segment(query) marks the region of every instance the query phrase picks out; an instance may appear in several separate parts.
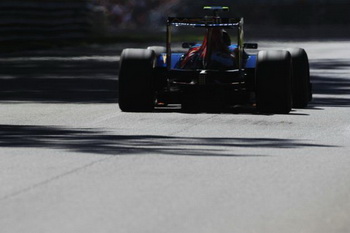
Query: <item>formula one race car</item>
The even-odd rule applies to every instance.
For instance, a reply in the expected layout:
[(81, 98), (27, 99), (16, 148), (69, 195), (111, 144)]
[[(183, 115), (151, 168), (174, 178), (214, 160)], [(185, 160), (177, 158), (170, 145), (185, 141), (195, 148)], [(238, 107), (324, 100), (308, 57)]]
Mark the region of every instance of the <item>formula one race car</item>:
[[(228, 7), (203, 7), (214, 12), (213, 16), (197, 18), (169, 17), (167, 21), (167, 40), (166, 47), (158, 46), (152, 46), (145, 49), (124, 49), (121, 56), (119, 79), (119, 105), (121, 110), (127, 112), (146, 112), (153, 111), (156, 106), (163, 106), (176, 103), (181, 104), (183, 111), (188, 112), (196, 112), (222, 109), (230, 106), (245, 105), (256, 106), (257, 111), (261, 113), (277, 113), (286, 114), (290, 112), (292, 108), (305, 108), (312, 99), (308, 57), (304, 49), (298, 48), (281, 50), (259, 51), (257, 43), (243, 43), (243, 18), (218, 17), (218, 11), (228, 11)], [(180, 28), (184, 27), (205, 30), (204, 42), (198, 43), (183, 43), (182, 47), (188, 50), (181, 52), (172, 52), (171, 38), (173, 26)], [(236, 42), (232, 44), (229, 32), (234, 36)]]

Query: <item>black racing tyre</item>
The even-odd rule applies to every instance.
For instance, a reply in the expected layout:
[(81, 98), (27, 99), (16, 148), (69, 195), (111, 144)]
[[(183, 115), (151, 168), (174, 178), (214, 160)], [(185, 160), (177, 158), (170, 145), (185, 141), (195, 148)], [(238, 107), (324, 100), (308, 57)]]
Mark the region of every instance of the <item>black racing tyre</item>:
[(152, 50), (155, 52), (156, 56), (158, 56), (162, 54), (162, 53), (166, 53), (166, 47), (162, 46), (151, 46), (147, 47), (147, 49)]
[(153, 111), (155, 103), (154, 77), (155, 58), (155, 54), (153, 50), (141, 49), (124, 49), (121, 55), (120, 61), (119, 82), (119, 106), (122, 111), (129, 112), (146, 112)]
[(305, 108), (312, 99), (312, 93), (310, 79), (309, 63), (307, 54), (304, 49), (298, 48), (287, 49), (291, 53), (292, 59), (293, 68), (292, 87), (292, 91), (293, 107), (298, 108)]
[(292, 103), (291, 85), (292, 67), (292, 62), (290, 53), (287, 51), (278, 50), (274, 51), (260, 51), (257, 56), (256, 77), (256, 103), (258, 111), (262, 113), (271, 113), (286, 114), (291, 111)]

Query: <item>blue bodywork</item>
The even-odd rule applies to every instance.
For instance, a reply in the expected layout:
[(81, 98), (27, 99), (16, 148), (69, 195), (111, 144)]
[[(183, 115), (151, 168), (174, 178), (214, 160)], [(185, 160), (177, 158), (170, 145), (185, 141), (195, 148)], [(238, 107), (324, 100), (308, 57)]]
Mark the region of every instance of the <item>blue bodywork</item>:
[[(244, 60), (244, 68), (249, 69), (255, 69), (256, 67), (257, 55), (255, 55), (247, 54), (247, 56)], [(172, 53), (171, 58), (171, 69), (176, 69), (178, 63), (184, 55), (186, 53)], [(166, 53), (163, 53), (157, 57), (157, 61), (156, 66), (165, 68), (167, 67), (166, 60)], [(229, 46), (229, 48), (232, 53), (237, 47), (237, 45), (233, 45)], [(198, 47), (201, 45), (199, 44), (197, 44), (191, 48)]]
[(247, 57), (244, 68), (249, 69), (247, 68), (254, 69), (256, 68), (257, 56), (257, 55), (248, 55), (248, 59)]

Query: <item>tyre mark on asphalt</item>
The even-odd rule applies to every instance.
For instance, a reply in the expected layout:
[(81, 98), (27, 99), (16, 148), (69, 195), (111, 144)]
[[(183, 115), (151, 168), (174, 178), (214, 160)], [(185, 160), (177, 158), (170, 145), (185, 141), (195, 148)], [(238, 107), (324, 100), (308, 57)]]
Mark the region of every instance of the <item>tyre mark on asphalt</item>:
[(109, 156), (109, 157), (97, 160), (89, 163), (81, 167), (78, 167), (74, 169), (58, 175), (54, 176), (49, 179), (43, 181), (29, 186), (13, 192), (2, 197), (0, 197), (0, 201), (3, 201), (20, 195), (28, 192), (35, 189), (46, 185), (50, 183), (63, 178), (79, 172), (83, 170), (93, 166), (99, 163), (100, 163), (104, 162), (113, 158), (115, 156)]
[(173, 133), (168, 134), (168, 136), (174, 136), (184, 132), (188, 131), (193, 128), (201, 124), (206, 121), (213, 119), (219, 115), (220, 114), (216, 114), (211, 116), (210, 116), (203, 119), (197, 122), (196, 123), (189, 126), (186, 126), (186, 127), (173, 132)]

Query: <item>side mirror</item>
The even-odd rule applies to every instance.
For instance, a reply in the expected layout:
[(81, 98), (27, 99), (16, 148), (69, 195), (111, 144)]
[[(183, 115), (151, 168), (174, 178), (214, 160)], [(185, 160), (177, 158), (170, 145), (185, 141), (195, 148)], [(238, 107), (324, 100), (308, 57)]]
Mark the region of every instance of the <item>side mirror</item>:
[(185, 42), (182, 44), (182, 48), (186, 48), (187, 49), (192, 47), (197, 44), (195, 43), (197, 42)]
[(244, 43), (244, 48), (251, 49), (257, 49), (258, 48), (258, 44), (256, 43)]

